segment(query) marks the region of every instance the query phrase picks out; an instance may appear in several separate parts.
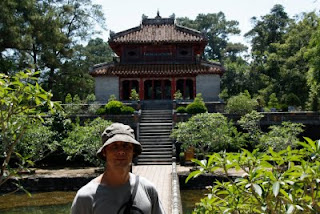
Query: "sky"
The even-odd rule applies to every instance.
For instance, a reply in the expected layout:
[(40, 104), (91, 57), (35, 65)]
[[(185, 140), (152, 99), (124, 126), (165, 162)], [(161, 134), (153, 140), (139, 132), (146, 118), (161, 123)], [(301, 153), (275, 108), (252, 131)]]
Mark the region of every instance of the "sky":
[(230, 38), (230, 42), (241, 42), (248, 45), (248, 41), (243, 38), (243, 34), (252, 29), (251, 18), (254, 17), (260, 17), (270, 13), (271, 8), (276, 4), (280, 4), (284, 6), (285, 10), (291, 18), (292, 17), (303, 12), (320, 11), (320, 0), (218, 0), (156, 0), (114, 0), (110, 1), (104, 0), (92, 0), (94, 4), (99, 4), (103, 6), (103, 11), (105, 15), (107, 28), (108, 30), (103, 33), (103, 39), (107, 42), (109, 35), (109, 31), (119, 32), (140, 25), (142, 18), (142, 14), (144, 14), (150, 18), (155, 18), (158, 9), (162, 18), (168, 17), (174, 13), (176, 17), (187, 17), (194, 20), (198, 14), (217, 13), (221, 11), (225, 14), (227, 20), (237, 20), (241, 31), (241, 35)]

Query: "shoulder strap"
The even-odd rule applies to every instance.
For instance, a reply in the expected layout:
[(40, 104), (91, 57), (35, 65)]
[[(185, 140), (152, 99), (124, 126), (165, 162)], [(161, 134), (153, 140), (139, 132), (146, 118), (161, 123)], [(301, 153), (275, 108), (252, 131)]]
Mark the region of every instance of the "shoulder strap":
[(139, 177), (137, 174), (134, 187), (130, 197), (129, 201), (123, 204), (119, 209), (117, 213), (117, 214), (121, 213), (119, 212), (124, 209), (123, 213), (125, 214), (129, 214), (131, 213), (130, 210), (132, 209), (133, 203), (137, 190), (139, 182)]
[(139, 182), (139, 175), (137, 175), (136, 178), (134, 187), (133, 191), (131, 195), (132, 200), (134, 200), (134, 199), (136, 195), (137, 190)]

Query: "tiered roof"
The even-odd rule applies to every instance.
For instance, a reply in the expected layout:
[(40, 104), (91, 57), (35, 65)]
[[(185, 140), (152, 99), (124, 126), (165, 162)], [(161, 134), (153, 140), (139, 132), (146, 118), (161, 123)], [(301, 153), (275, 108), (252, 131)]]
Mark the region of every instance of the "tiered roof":
[(180, 76), (200, 74), (217, 74), (222, 75), (224, 71), (223, 67), (219, 64), (215, 63), (202, 62), (198, 64), (153, 64), (143, 65), (139, 64), (125, 65), (110, 63), (101, 64), (94, 66), (91, 72), (91, 76), (116, 76), (129, 77), (154, 76), (152, 75), (161, 76)]
[(109, 42), (111, 46), (113, 44), (126, 43), (161, 43), (168, 42), (172, 43), (181, 42), (207, 42), (205, 35), (198, 31), (181, 26), (174, 23), (174, 18), (161, 18), (159, 15), (153, 19), (143, 19), (141, 25), (137, 27), (126, 30), (115, 34), (111, 34)]

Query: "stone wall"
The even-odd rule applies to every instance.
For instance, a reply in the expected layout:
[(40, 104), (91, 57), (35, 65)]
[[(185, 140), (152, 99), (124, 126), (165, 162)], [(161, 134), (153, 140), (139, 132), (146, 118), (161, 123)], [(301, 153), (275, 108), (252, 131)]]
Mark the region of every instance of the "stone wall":
[(196, 93), (202, 93), (202, 98), (203, 96), (204, 101), (218, 101), (219, 99), (218, 94), (219, 96), (220, 90), (220, 76), (218, 75), (214, 75), (205, 74), (201, 75), (198, 75), (196, 78)]
[(111, 95), (114, 94), (119, 101), (119, 78), (114, 76), (97, 76), (99, 77), (95, 77), (95, 93), (96, 99), (97, 101), (106, 103)]

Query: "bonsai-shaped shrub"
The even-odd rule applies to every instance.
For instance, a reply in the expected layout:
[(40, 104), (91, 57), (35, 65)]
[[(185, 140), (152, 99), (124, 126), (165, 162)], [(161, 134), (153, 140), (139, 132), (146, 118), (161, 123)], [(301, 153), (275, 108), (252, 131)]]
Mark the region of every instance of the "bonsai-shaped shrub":
[(239, 95), (233, 96), (229, 99), (227, 103), (226, 110), (227, 113), (244, 115), (253, 111), (258, 105), (257, 101), (255, 99), (251, 99), (250, 95), (247, 93), (240, 93)]
[(106, 110), (105, 106), (102, 106), (96, 110), (96, 114), (99, 115), (101, 115), (106, 114)]
[(174, 99), (177, 100), (182, 100), (183, 99), (182, 94), (180, 91), (181, 90), (177, 90), (174, 94)]
[(108, 102), (117, 100), (116, 96), (113, 94), (111, 94), (108, 100)]
[(110, 114), (121, 114), (121, 109), (124, 105), (121, 101), (113, 100), (114, 101), (109, 101), (106, 105), (105, 107), (106, 111), (105, 113)]
[(135, 110), (133, 107), (124, 105), (121, 107), (121, 114), (133, 114)]
[(187, 122), (182, 122), (178, 123), (172, 131), (170, 137), (181, 143), (181, 148), (185, 150), (193, 146), (196, 152), (206, 155), (210, 152), (215, 151), (215, 152), (223, 150), (232, 151), (236, 151), (244, 145), (244, 141), (242, 133), (238, 132), (237, 129), (226, 117), (219, 113), (203, 113), (192, 116)]
[(179, 106), (176, 110), (177, 113), (187, 113), (186, 107), (182, 106)]
[(196, 96), (196, 97), (192, 103), (191, 103), (186, 107), (187, 113), (192, 114), (203, 113), (207, 112), (207, 109), (203, 100), (201, 92), (200, 94), (199, 92)]
[(130, 100), (135, 101), (139, 101), (139, 95), (135, 89), (132, 89), (130, 94), (130, 98), (129, 96)]
[(279, 103), (275, 93), (272, 93), (269, 97), (268, 107), (271, 108), (279, 108)]

